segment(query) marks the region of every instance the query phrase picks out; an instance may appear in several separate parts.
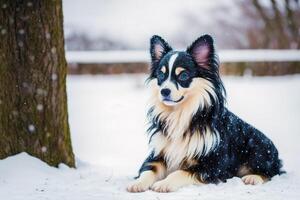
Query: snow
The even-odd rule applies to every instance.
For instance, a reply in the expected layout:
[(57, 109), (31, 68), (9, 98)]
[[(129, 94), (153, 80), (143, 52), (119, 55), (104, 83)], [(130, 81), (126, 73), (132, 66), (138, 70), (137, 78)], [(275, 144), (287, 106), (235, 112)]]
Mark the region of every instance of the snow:
[(32, 133), (35, 132), (35, 126), (31, 124), (28, 126), (28, 130)]
[(53, 81), (56, 81), (58, 77), (59, 76), (55, 73), (52, 73), (51, 78)]
[(22, 35), (25, 34), (25, 30), (23, 29), (21, 29), (17, 32), (20, 32), (18, 33)]
[(68, 76), (69, 117), (71, 128), (73, 145), (77, 163), (77, 169), (71, 169), (62, 164), (57, 168), (50, 167), (43, 162), (25, 153), (10, 157), (0, 161), (0, 199), (9, 200), (24, 199), (28, 200), (59, 199), (71, 200), (118, 199), (142, 199), (149, 200), (158, 199), (162, 200), (181, 199), (244, 199), (250, 200), (257, 199), (300, 199), (300, 180), (300, 160), (299, 155), (300, 151), (299, 138), (300, 126), (299, 122), (300, 114), (300, 75), (277, 77), (225, 77), (224, 81), (228, 94), (228, 107), (239, 116), (254, 125), (268, 135), (278, 148), (288, 174), (276, 177), (271, 181), (261, 186), (245, 186), (238, 177), (231, 179), (226, 183), (215, 185), (191, 186), (181, 189), (175, 193), (162, 194), (149, 191), (137, 194), (132, 194), (125, 191), (125, 187), (136, 173), (147, 152), (147, 139), (145, 133), (145, 119), (147, 100), (149, 93), (144, 85), (145, 75), (121, 75), (99, 76)]
[(43, 105), (42, 104), (38, 104), (37, 106), (37, 110), (40, 111), (44, 110), (43, 109)]
[[(148, 51), (128, 50), (126, 51), (70, 51), (66, 52), (66, 58), (69, 63), (121, 63), (144, 62), (149, 62), (150, 55)], [(271, 62), (300, 61), (300, 50), (278, 50), (264, 49), (260, 49), (252, 50), (249, 49), (245, 50), (220, 50), (218, 53), (221, 62), (263, 62), (267, 61)]]

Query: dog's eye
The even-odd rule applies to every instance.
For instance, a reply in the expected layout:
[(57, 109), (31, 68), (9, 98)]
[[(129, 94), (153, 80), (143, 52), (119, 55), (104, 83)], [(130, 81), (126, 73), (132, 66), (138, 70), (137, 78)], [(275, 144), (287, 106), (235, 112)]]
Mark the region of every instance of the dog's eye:
[(157, 77), (159, 80), (163, 80), (165, 76), (165, 75), (162, 71), (158, 71), (157, 76)]
[(181, 72), (178, 76), (178, 79), (181, 81), (185, 81), (189, 79), (190, 77), (189, 73), (185, 71)]

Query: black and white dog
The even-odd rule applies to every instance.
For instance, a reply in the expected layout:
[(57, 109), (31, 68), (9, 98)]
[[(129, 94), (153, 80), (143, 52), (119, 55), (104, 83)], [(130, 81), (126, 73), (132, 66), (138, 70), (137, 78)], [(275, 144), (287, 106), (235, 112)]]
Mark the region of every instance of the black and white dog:
[(150, 189), (159, 192), (166, 192), (175, 191), (179, 188), (186, 185), (224, 182), (228, 179), (236, 176), (241, 177), (245, 184), (260, 184), (281, 173), (281, 162), (278, 157), (278, 152), (271, 140), (258, 130), (236, 116), (225, 107), (225, 90), (219, 75), (219, 63), (215, 52), (213, 38), (208, 35), (203, 35), (195, 41), (184, 51), (174, 51), (160, 36), (152, 36), (151, 41), (151, 56), (152, 60), (149, 81), (152, 88), (151, 107), (148, 113), (150, 124), (149, 132), (151, 153), (140, 168), (138, 178), (126, 188), (130, 192), (140, 192)]

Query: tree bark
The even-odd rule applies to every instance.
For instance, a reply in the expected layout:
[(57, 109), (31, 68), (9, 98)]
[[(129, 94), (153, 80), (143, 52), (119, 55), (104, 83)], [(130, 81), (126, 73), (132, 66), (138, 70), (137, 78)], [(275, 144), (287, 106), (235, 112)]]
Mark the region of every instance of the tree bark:
[(68, 121), (66, 87), (66, 80), (67, 64), (65, 59), (64, 44), (63, 25), (62, 4), (61, 0), (0, 0), (0, 159), (25, 151), (31, 155), (35, 156), (46, 162), (52, 166), (58, 166), (59, 163), (64, 163), (71, 167), (75, 167), (75, 163), (72, 148)]

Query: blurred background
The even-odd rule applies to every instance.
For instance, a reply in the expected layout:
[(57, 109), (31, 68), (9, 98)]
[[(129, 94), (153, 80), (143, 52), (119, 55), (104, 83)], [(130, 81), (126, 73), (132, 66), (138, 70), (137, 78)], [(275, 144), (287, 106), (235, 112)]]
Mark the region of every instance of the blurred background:
[[(78, 65), (73, 64), (70, 73), (106, 73), (147, 72), (147, 56), (144, 52), (149, 49), (149, 38), (154, 34), (162, 35), (175, 49), (184, 49), (194, 40), (202, 34), (208, 33), (214, 36), (217, 48), (220, 52), (223, 63), (222, 73), (242, 75), (249, 72), (255, 75), (275, 75), (299, 73), (299, 53), (291, 58), (291, 52), (283, 52), (278, 56), (285, 57), (280, 60), (276, 59), (278, 54), (267, 54), (268, 52), (260, 52), (257, 56), (265, 59), (257, 60), (240, 55), (237, 60), (236, 57), (242, 52), (230, 51), (221, 51), (231, 49), (299, 49), (300, 45), (300, 4), (298, 0), (189, 0), (184, 1), (176, 0), (148, 0), (144, 1), (136, 0), (128, 0), (124, 1), (118, 0), (63, 0), (66, 47), (67, 51), (100, 51), (127, 50), (121, 55), (111, 53), (107, 54), (100, 54), (96, 60), (97, 54), (67, 54), (70, 62)], [(126, 58), (113, 64), (111, 59), (122, 56)], [(100, 59), (101, 56), (112, 58)], [(249, 56), (249, 51), (244, 53)], [(131, 58), (129, 63), (128, 58)]]
[(148, 49), (148, 42), (150, 37), (154, 34), (158, 34), (163, 36), (169, 40), (176, 48), (184, 48), (201, 34), (206, 33), (212, 34), (215, 38), (219, 49), (298, 49), (300, 45), (299, 30), (300, 26), (300, 6), (298, 0), (213, 0), (209, 1), (201, 0), (148, 0), (144, 1), (136, 0), (88, 0), (84, 1), (80, 0), (64, 0), (65, 33), (67, 50), (117, 50)]

